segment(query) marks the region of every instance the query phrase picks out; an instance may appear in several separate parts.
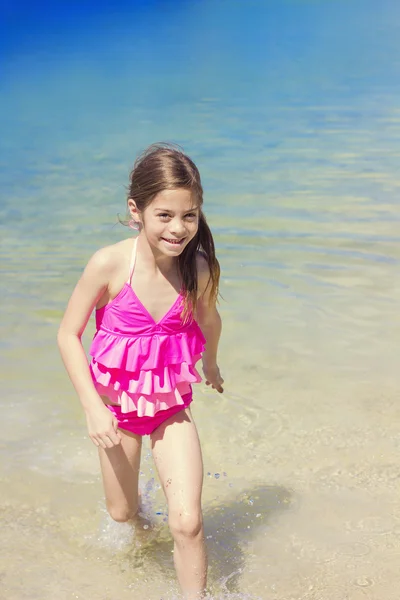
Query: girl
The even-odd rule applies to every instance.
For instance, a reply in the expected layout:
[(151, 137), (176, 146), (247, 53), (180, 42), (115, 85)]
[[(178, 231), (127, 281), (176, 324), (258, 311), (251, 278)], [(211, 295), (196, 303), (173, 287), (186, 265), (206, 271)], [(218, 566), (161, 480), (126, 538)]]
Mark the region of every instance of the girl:
[[(199, 172), (192, 160), (175, 147), (154, 144), (138, 159), (131, 174), (128, 202), (131, 228), (140, 232), (135, 239), (130, 238), (100, 250), (91, 258), (71, 297), (59, 330), (58, 343), (64, 363), (84, 409), (90, 438), (98, 448), (107, 507), (112, 519), (122, 522), (133, 518), (138, 511), (138, 478), (143, 435), (150, 435), (153, 456), (168, 504), (169, 525), (174, 541), (174, 561), (178, 579), (186, 599), (203, 597), (206, 584), (207, 562), (204, 541), (201, 505), (203, 470), (201, 451), (195, 423), (191, 414), (192, 383), (202, 380), (194, 366), (201, 356), (206, 383), (221, 393), (223, 382), (217, 364), (217, 350), (221, 329), (221, 320), (216, 308), (219, 278), (219, 265), (215, 255), (213, 238), (202, 211), (203, 195)], [(89, 366), (80, 339), (95, 306), (97, 330), (90, 349), (91, 361)]]

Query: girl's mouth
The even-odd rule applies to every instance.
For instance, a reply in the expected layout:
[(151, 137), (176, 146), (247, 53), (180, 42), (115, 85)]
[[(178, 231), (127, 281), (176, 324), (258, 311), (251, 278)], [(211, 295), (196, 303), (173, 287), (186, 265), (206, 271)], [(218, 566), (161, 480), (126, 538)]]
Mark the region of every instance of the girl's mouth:
[(162, 240), (169, 244), (174, 246), (178, 246), (182, 245), (185, 239), (186, 238), (183, 238), (179, 240), (167, 238), (164, 238), (163, 236)]

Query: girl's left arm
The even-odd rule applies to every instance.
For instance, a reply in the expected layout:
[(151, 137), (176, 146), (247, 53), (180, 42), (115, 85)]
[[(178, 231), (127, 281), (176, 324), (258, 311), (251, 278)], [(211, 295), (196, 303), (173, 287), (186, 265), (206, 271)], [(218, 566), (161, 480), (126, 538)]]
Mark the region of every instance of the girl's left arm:
[(217, 361), (218, 346), (222, 328), (221, 318), (216, 306), (216, 298), (211, 298), (210, 272), (207, 264), (204, 258), (200, 256), (198, 265), (199, 275), (199, 289), (200, 293), (197, 304), (197, 320), (200, 327), (206, 340), (206, 347), (202, 357), (203, 366), (203, 370), (206, 380), (206, 384), (211, 386), (219, 392), (223, 392), (223, 380), (220, 373)]

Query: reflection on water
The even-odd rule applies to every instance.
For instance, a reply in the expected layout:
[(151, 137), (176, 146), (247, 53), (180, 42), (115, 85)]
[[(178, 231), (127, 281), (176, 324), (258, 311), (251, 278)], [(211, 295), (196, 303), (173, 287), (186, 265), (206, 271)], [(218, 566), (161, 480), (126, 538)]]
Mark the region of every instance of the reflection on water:
[[(2, 594), (10, 600), (97, 598), (104, 600), (177, 598), (166, 509), (149, 453), (145, 451), (141, 476), (145, 516), (141, 528), (111, 522), (105, 513), (95, 448), (87, 441), (83, 417), (55, 351), (55, 334), (69, 294), (88, 257), (97, 248), (129, 234), (117, 224), (117, 213), (123, 214), (127, 176), (136, 152), (155, 140), (178, 140), (199, 164), (205, 188), (205, 208), (215, 236), (223, 273), (220, 309), (225, 323), (220, 356), (227, 389), (221, 397), (199, 385), (193, 409), (203, 443), (205, 469), (204, 510), (210, 561), (210, 596), (215, 600), (397, 600), (399, 584), (400, 522), (398, 459), (399, 233), (398, 170), (400, 147), (398, 6), (383, 0), (378, 13), (374, 2), (314, 2), (308, 1), (212, 3), (171, 3), (167, 9), (130, 7), (106, 17), (103, 9), (82, 28), (67, 27), (57, 32), (57, 47), (37, 33), (10, 50), (1, 97), (1, 167), (0, 234), (3, 273), (0, 332), (2, 394), (0, 504), (3, 523), (1, 540)], [(94, 328), (91, 322), (84, 343), (88, 344)]]

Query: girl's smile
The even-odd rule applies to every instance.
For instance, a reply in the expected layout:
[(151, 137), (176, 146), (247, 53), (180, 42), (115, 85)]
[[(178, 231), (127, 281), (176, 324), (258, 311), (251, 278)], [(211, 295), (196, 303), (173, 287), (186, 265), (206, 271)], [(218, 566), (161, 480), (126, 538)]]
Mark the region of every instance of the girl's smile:
[(178, 247), (183, 245), (187, 237), (179, 239), (174, 239), (162, 237), (161, 239), (169, 245), (173, 246)]

